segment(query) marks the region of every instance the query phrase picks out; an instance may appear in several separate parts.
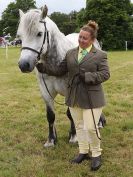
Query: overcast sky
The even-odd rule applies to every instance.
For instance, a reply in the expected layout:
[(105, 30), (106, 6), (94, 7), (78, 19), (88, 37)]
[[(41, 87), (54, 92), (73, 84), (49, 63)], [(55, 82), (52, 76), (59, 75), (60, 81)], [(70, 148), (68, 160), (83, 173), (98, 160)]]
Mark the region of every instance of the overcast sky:
[[(36, 0), (37, 6), (38, 7), (40, 7), (44, 5), (45, 4), (47, 5), (49, 10), (49, 15), (52, 12), (58, 11), (66, 13), (68, 13), (73, 10), (77, 10), (77, 11), (84, 7), (85, 7), (86, 3), (86, 0)], [(5, 9), (10, 2), (14, 2), (16, 0), (0, 0), (0, 17), (1, 15), (1, 14)]]
[[(40, 7), (44, 5), (45, 4), (47, 5), (49, 10), (49, 14), (51, 14), (51, 13), (56, 11), (56, 12), (58, 11), (66, 13), (68, 13), (73, 10), (77, 10), (78, 12), (81, 8), (85, 7), (86, 3), (86, 0), (36, 0), (37, 6), (38, 7)], [(1, 18), (1, 14), (5, 9), (9, 3), (14, 1), (16, 0), (0, 0), (0, 16)], [(131, 0), (132, 1), (133, 3), (133, 0)]]

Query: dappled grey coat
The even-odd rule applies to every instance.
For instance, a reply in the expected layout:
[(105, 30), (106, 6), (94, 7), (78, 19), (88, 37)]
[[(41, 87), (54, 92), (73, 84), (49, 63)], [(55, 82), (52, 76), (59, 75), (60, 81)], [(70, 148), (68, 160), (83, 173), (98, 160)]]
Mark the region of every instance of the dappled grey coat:
[[(68, 73), (68, 86), (66, 100), (66, 104), (70, 107), (72, 107), (76, 105), (80, 107), (85, 109), (102, 107), (105, 105), (105, 101), (103, 89), (101, 83), (109, 79), (110, 75), (107, 59), (107, 54), (104, 52), (97, 49), (93, 46), (90, 52), (84, 57), (80, 63), (78, 63), (78, 47), (70, 50), (68, 51), (64, 60), (62, 61), (57, 65), (51, 65), (50, 63), (46, 63), (43, 67), (43, 68), (38, 70), (41, 72), (44, 72), (50, 75), (59, 76), (61, 76), (67, 73)], [(85, 82), (80, 79), (79, 74), (80, 70), (81, 70), (84, 69), (85, 71)]]

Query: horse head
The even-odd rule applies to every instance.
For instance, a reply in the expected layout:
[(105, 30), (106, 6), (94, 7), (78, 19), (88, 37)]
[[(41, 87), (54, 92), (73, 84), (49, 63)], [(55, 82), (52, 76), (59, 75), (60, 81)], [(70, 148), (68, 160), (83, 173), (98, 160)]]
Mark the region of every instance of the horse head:
[(41, 9), (30, 10), (26, 13), (25, 13), (21, 10), (19, 10), (20, 17), (20, 21), (19, 26), (17, 32), (17, 37), (22, 40), (22, 48), (21, 53), (18, 64), (21, 71), (25, 73), (28, 72), (32, 72), (37, 62), (40, 58), (41, 55), (46, 53), (47, 51), (47, 46), (46, 42), (47, 38), (47, 30), (46, 26), (45, 19), (47, 15), (48, 10), (46, 5), (40, 10)]
[[(31, 72), (33, 71), (35, 67), (37, 62), (41, 59), (43, 63), (45, 58), (48, 58), (53, 65), (64, 59), (65, 55), (68, 50), (77, 46), (78, 46), (78, 34), (73, 34), (66, 36), (62, 33), (60, 31), (55, 23), (48, 17), (47, 16), (48, 9), (46, 5), (40, 10), (40, 9), (29, 10), (27, 13), (23, 14), (25, 13), (20, 10), (19, 12), (20, 14), (20, 21), (17, 33), (17, 37), (21, 39), (22, 43), (22, 47), (21, 54), (19, 60), (19, 67), (21, 71), (26, 73)], [(97, 40), (95, 40), (93, 45), (97, 48), (100, 48), (99, 44)]]

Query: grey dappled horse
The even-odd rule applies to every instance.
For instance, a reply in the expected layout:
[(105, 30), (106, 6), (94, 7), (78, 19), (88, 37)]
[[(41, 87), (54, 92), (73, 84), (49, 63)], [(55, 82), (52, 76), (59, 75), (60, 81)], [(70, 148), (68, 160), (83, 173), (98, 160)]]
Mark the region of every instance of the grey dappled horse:
[[(39, 60), (42, 62), (50, 62), (54, 65), (58, 64), (62, 60), (63, 60), (68, 50), (77, 46), (78, 36), (77, 34), (73, 34), (66, 36), (62, 33), (60, 31), (57, 26), (47, 15), (47, 7), (45, 6), (42, 10), (38, 9), (30, 10), (24, 14), (20, 9), (20, 21), (17, 33), (17, 37), (19, 37), (22, 41), (22, 49), (19, 61), (19, 67), (21, 71), (26, 73), (31, 72), (35, 69), (40, 88), (41, 93), (44, 100), (46, 104), (47, 115), (47, 119), (49, 124), (49, 134), (47, 142), (44, 145), (45, 147), (54, 146), (57, 140), (56, 130), (54, 124), (55, 119), (54, 106), (54, 98), (59, 94), (65, 96), (67, 87), (67, 75), (60, 77), (49, 76), (46, 74), (39, 73), (35, 68), (36, 64)], [(67, 115), (70, 120), (71, 124), (69, 142), (73, 143), (77, 141), (75, 127), (73, 120), (70, 113), (69, 108), (67, 111)], [(98, 42), (96, 41), (94, 45), (98, 48)]]

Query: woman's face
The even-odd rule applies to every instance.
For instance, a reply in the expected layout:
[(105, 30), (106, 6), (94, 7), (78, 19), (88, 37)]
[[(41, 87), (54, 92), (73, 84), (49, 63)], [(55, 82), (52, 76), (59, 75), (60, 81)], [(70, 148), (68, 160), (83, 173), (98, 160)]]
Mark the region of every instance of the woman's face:
[(93, 42), (92, 38), (91, 33), (87, 32), (88, 31), (81, 30), (79, 34), (78, 43), (79, 41), (79, 46), (83, 49), (88, 48)]

